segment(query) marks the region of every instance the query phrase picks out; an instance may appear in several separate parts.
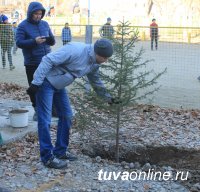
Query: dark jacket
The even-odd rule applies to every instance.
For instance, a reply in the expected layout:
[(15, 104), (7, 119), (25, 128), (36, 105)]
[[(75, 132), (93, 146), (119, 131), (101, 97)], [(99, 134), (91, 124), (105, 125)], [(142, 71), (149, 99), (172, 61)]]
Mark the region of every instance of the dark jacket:
[(72, 38), (71, 31), (72, 30), (68, 27), (66, 28), (65, 26), (62, 30), (62, 35), (61, 33), (62, 39), (62, 41), (65, 41), (70, 42)]
[[(22, 48), (22, 50), (24, 57), (24, 65), (32, 65), (37, 66), (41, 63), (42, 57), (51, 52), (51, 50), (50, 46), (54, 45), (55, 44), (55, 40), (50, 28), (47, 22), (42, 20), (41, 20), (37, 22), (33, 20), (32, 21), (32, 16), (33, 12), (40, 10), (42, 10), (42, 18), (43, 18), (45, 14), (45, 10), (41, 3), (37, 2), (31, 2), (28, 8), (27, 15), (27, 19), (21, 22), (18, 26), (17, 32), (16, 35), (16, 43), (19, 48)], [(37, 44), (35, 40), (36, 36), (37, 38), (39, 36), (44, 36), (49, 37), (47, 41), (41, 44)]]
[(105, 38), (109, 38), (113, 37), (114, 33), (114, 31), (113, 26), (109, 23), (104, 24), (100, 29), (99, 32), (101, 37)]

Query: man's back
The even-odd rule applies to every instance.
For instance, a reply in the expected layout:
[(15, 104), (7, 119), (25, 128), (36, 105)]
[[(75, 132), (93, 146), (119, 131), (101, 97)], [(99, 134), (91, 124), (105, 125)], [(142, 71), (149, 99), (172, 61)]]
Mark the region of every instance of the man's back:
[(153, 36), (157, 36), (158, 34), (158, 27), (157, 23), (153, 22), (152, 22), (150, 26), (150, 32), (151, 34), (149, 35)]
[[(93, 69), (98, 67), (99, 66), (96, 62), (93, 45), (86, 44), (77, 42), (74, 42), (70, 43), (66, 44), (68, 45), (63, 46), (54, 52), (50, 53), (44, 57), (43, 56), (43, 61), (52, 61), (50, 62), (44, 62), (40, 65), (38, 69), (38, 73), (42, 73), (42, 74), (46, 73), (43, 71), (48, 71), (47, 78), (51, 83), (53, 85), (58, 88), (59, 87), (63, 87), (63, 84), (68, 84), (67, 82), (73, 81), (74, 77), (78, 78), (83, 76)], [(41, 84), (41, 78), (37, 78), (37, 74), (35, 80), (34, 84)]]
[(112, 25), (111, 24), (111, 18), (109, 17), (108, 16), (107, 21), (100, 29), (99, 32), (101, 37), (105, 38), (109, 38), (113, 37), (114, 33), (114, 30)]
[(103, 25), (101, 31), (102, 29), (102, 37), (112, 37), (114, 32), (113, 26), (111, 24), (107, 23)]
[(12, 26), (9, 24), (1, 24), (0, 29), (0, 42), (2, 47), (5, 47), (12, 46), (14, 38), (14, 35), (12, 31)]

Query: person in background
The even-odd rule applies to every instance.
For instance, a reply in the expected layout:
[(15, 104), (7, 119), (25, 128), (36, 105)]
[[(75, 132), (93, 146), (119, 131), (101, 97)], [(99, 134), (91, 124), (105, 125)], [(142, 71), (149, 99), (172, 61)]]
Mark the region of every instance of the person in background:
[(6, 65), (6, 51), (7, 53), (8, 58), (10, 69), (11, 70), (12, 70), (16, 67), (13, 64), (12, 60), (12, 56), (11, 52), (14, 40), (14, 36), (12, 31), (12, 27), (10, 23), (9, 25), (8, 18), (6, 15), (3, 15), (1, 19), (2, 19), (3, 24), (0, 25), (0, 39), (1, 49), (2, 61), (3, 69), (5, 69)]
[[(44, 56), (41, 63), (35, 73), (32, 83), (26, 92), (29, 94), (36, 94), (38, 111), (38, 129), (40, 148), (40, 155), (42, 161), (46, 167), (61, 169), (67, 167), (67, 160), (72, 161), (77, 159), (77, 157), (67, 151), (69, 142), (69, 132), (71, 125), (71, 120), (73, 115), (67, 91), (66, 91), (65, 87), (69, 85), (77, 78), (85, 76), (89, 79), (90, 83), (98, 95), (104, 98), (105, 102), (112, 104), (116, 103), (116, 100), (110, 96), (99, 77), (99, 67), (111, 57), (113, 53), (113, 47), (111, 42), (106, 39), (100, 39), (95, 42), (95, 45), (76, 42), (70, 42), (56, 51)], [(50, 134), (51, 108), (53, 100), (53, 95), (58, 116), (59, 117), (58, 124), (56, 141), (53, 147)]]
[(1, 11), (0, 16), (0, 24), (1, 24), (5, 23), (3, 22), (3, 18), (6, 16), (7, 18), (6, 14), (5, 16)]
[(17, 26), (17, 22), (13, 22), (12, 25), (12, 29), (14, 36), (13, 50), (13, 54), (15, 55), (18, 48), (16, 44), (16, 38)]
[(71, 32), (71, 30), (68, 23), (65, 23), (65, 26), (62, 30), (62, 36), (61, 34), (63, 45), (68, 44), (66, 43), (71, 42), (72, 37)]
[(150, 25), (150, 31), (151, 45), (151, 50), (153, 50), (153, 43), (155, 40), (155, 48), (157, 51), (158, 47), (158, 26), (156, 22), (156, 21), (155, 17), (153, 20), (152, 18), (152, 23)]
[(110, 17), (108, 17), (107, 20), (107, 22), (100, 28), (99, 33), (102, 38), (108, 38), (109, 39), (113, 37), (114, 33), (114, 29), (112, 25), (111, 26), (111, 21), (112, 21)]
[[(45, 9), (41, 3), (37, 2), (31, 2), (28, 7), (27, 16), (27, 18), (18, 25), (18, 27), (16, 35), (16, 43), (18, 47), (22, 49), (23, 54), (24, 58), (24, 62), (28, 83), (30, 85), (33, 79), (33, 75), (36, 70), (38, 67), (43, 57), (47, 54), (51, 52), (51, 47), (49, 47), (55, 45), (55, 40), (54, 35), (53, 35), (48, 23), (47, 22), (42, 20), (45, 14)], [(37, 111), (36, 106), (35, 95), (33, 95), (29, 94), (33, 106), (35, 110), (35, 113), (33, 117), (33, 120), (37, 121)]]

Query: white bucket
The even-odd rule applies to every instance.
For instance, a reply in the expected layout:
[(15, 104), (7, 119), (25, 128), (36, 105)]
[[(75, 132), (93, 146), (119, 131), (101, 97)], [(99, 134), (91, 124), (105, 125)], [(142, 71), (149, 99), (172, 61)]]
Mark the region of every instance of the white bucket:
[(9, 112), (10, 118), (10, 124), (11, 126), (16, 128), (20, 127), (24, 127), (28, 126), (28, 110), (24, 109), (14, 109)]

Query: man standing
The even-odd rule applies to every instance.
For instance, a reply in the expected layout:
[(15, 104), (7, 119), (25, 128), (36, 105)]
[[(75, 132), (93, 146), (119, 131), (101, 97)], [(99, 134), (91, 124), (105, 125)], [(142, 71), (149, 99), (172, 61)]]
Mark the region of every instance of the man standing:
[(10, 69), (11, 70), (15, 69), (15, 65), (14, 67), (12, 60), (12, 56), (11, 52), (14, 41), (14, 36), (12, 31), (12, 27), (10, 23), (9, 25), (8, 18), (6, 15), (2, 15), (1, 22), (2, 20), (2, 24), (0, 26), (0, 39), (1, 49), (2, 61), (3, 69), (7, 68), (6, 67), (6, 51), (7, 53)]
[(112, 21), (110, 17), (109, 18), (108, 16), (107, 21), (100, 29), (99, 32), (101, 37), (106, 38), (112, 38), (114, 34), (114, 30), (112, 24), (111, 26), (111, 21)]
[(150, 30), (151, 44), (151, 50), (153, 50), (153, 43), (155, 40), (155, 48), (157, 51), (158, 47), (158, 26), (156, 22), (156, 21), (155, 17), (153, 20), (152, 18), (152, 23), (150, 25)]
[[(38, 115), (38, 129), (40, 148), (40, 153), (41, 159), (46, 167), (59, 169), (67, 167), (67, 160), (73, 161), (78, 158), (67, 151), (69, 140), (69, 130), (71, 126), (72, 112), (68, 95), (66, 91), (65, 87), (71, 84), (76, 78), (80, 78), (86, 75), (97, 94), (102, 97), (110, 104), (115, 103), (115, 101), (106, 90), (99, 76), (99, 69), (100, 65), (108, 60), (108, 58), (112, 56), (113, 52), (113, 47), (110, 41), (106, 39), (101, 39), (96, 41), (94, 45), (74, 42), (66, 44), (56, 51), (44, 56), (41, 63), (36, 71), (31, 85), (26, 92), (29, 94), (35, 94), (36, 96)], [(59, 119), (58, 122), (57, 134), (55, 146), (52, 145), (50, 134), (51, 108), (53, 100), (56, 108)]]
[(13, 54), (15, 55), (18, 48), (16, 44), (16, 38), (17, 26), (17, 22), (13, 22), (12, 25), (12, 29), (14, 36), (13, 50)]
[(65, 23), (65, 26), (62, 30), (62, 34), (61, 34), (63, 45), (64, 45), (71, 41), (72, 37), (71, 30), (69, 26), (69, 23)]
[[(24, 58), (24, 62), (28, 83), (30, 85), (33, 79), (33, 75), (35, 71), (39, 65), (42, 59), (42, 57), (51, 52), (51, 50), (50, 46), (52, 46), (55, 44), (55, 40), (51, 30), (47, 22), (42, 20), (45, 14), (45, 9), (41, 3), (37, 2), (31, 2), (29, 5), (27, 13), (27, 19), (26, 19), (19, 24), (18, 27), (16, 35), (16, 43), (18, 47), (22, 49), (23, 54)], [(35, 96), (30, 94), (30, 97), (32, 104), (36, 112), (36, 105)], [(37, 113), (35, 113), (33, 119), (33, 120), (37, 120)]]

